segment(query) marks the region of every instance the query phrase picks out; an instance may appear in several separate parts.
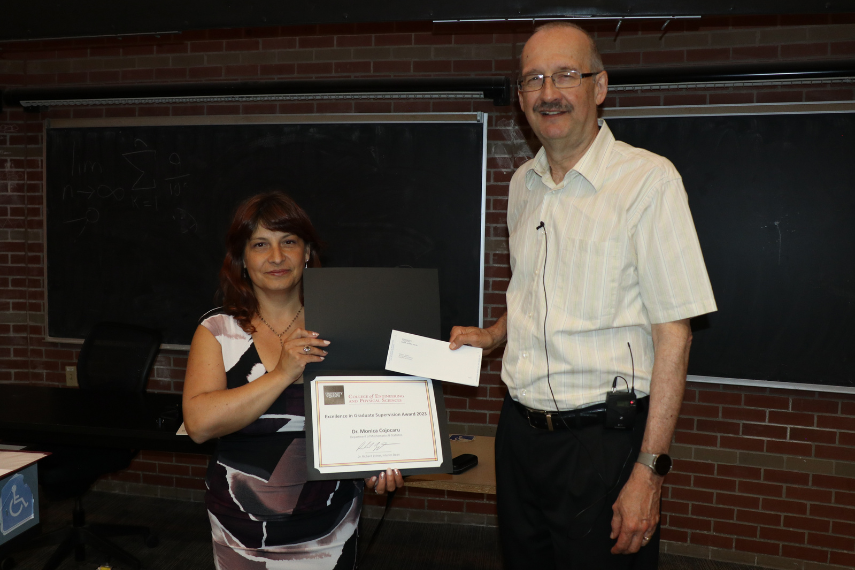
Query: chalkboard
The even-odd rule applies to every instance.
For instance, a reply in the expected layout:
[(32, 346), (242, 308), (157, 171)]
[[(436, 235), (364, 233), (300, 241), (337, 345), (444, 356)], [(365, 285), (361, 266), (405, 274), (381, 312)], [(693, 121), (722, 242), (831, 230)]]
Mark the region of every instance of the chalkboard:
[(670, 158), (682, 175), (719, 311), (693, 321), (694, 336), (689, 367), (689, 375), (848, 387), (855, 386), (852, 355), (855, 348), (855, 261), (855, 113), (824, 113), (618, 118), (606, 119), (617, 139)]
[(447, 336), (454, 324), (479, 325), (483, 295), (483, 236), (485, 189), (485, 115), (462, 115), (254, 118), (216, 118), (218, 124), (147, 124), (146, 120), (107, 122), (54, 121), (46, 130), (46, 200), (48, 333), (52, 339), (80, 339), (100, 319), (130, 322), (162, 330), (165, 345), (189, 345), (199, 317), (213, 306), (218, 272), (224, 256), (224, 236), (236, 204), (246, 197), (272, 189), (284, 190), (306, 209), (325, 244), (321, 262), (328, 267), (410, 267), (439, 269), (442, 331)]

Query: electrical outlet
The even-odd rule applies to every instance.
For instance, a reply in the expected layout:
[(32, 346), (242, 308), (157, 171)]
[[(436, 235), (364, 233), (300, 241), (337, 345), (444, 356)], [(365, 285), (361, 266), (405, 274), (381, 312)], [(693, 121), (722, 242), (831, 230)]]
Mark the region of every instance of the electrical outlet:
[(77, 370), (77, 366), (66, 366), (66, 380), (67, 386), (71, 386), (78, 387)]

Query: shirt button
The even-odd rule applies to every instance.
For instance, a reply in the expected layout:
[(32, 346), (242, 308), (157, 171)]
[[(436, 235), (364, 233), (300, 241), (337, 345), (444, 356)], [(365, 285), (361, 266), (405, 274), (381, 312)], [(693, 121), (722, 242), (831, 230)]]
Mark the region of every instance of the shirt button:
[(531, 312), (527, 315), (530, 317), (534, 316), (533, 315), (533, 313)]
[(524, 396), (526, 395), (526, 390), (522, 390), (521, 394)]
[(523, 358), (527, 358), (527, 353), (525, 352), (523, 352), (522, 355)]

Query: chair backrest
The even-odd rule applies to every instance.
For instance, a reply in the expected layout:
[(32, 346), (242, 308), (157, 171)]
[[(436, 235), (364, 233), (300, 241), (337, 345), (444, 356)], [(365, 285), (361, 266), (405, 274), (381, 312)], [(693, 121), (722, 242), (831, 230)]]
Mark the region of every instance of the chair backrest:
[(141, 392), (145, 391), (147, 380), (161, 342), (160, 332), (133, 325), (109, 322), (101, 322), (94, 326), (85, 340), (78, 359), (78, 382), (81, 389), (112, 391)]

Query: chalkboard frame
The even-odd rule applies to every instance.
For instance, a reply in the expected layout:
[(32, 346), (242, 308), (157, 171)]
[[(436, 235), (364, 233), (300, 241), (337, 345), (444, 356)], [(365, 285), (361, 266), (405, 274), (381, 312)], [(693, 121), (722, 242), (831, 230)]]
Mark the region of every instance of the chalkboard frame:
[[(855, 102), (808, 102), (806, 103), (772, 103), (764, 104), (710, 105), (659, 107), (607, 108), (602, 109), (601, 118), (606, 119), (661, 118), (705, 116), (792, 114), (843, 113), (855, 113)], [(765, 380), (688, 375), (687, 381), (700, 383), (793, 390), (836, 393), (855, 394), (855, 388), (846, 386), (775, 381)]]
[[(43, 140), (48, 141), (48, 130), (78, 128), (188, 126), (205, 125), (302, 124), (345, 124), (400, 123), (410, 124), (425, 123), (478, 123), (482, 125), (480, 225), (480, 239), (478, 301), (478, 326), (483, 328), (484, 310), (484, 280), (485, 276), (484, 261), (486, 242), (487, 131), (488, 127), (488, 113), (477, 112), (422, 113), (359, 113), (268, 115), (234, 115), (212, 116), (103, 118), (83, 119), (45, 119), (43, 127)], [(84, 339), (50, 336), (47, 320), (50, 314), (48, 299), (48, 264), (46, 259), (43, 269), (45, 296), (45, 341), (72, 344), (83, 344)], [(42, 148), (43, 179), (42, 190), (43, 203), (47, 205), (48, 179), (47, 156), (47, 143)], [(191, 345), (163, 343), (161, 349), (189, 351)], [(42, 227), (46, 253), (48, 249), (48, 227), (47, 212), (45, 208)]]

